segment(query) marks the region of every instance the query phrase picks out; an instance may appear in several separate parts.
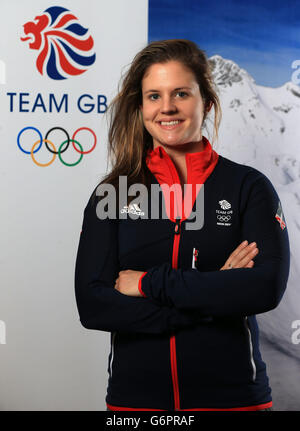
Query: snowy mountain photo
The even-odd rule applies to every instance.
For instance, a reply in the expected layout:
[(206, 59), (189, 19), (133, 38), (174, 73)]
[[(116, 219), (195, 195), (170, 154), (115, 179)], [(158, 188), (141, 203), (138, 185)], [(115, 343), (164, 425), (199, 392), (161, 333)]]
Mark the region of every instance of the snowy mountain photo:
[[(219, 131), (219, 140), (215, 147), (220, 154), (234, 161), (252, 166), (264, 173), (272, 182), (281, 200), (289, 234), (291, 253), (291, 265), (289, 281), (287, 290), (279, 307), (266, 314), (258, 316), (261, 330), (270, 341), (279, 345), (281, 349), (293, 354), (300, 359), (300, 350), (297, 345), (291, 344), (292, 322), (299, 318), (300, 291), (298, 282), (300, 274), (300, 265), (296, 258), (300, 256), (300, 129), (297, 123), (300, 117), (300, 88), (295, 84), (289, 82), (278, 88), (273, 88), (257, 85), (252, 77), (247, 72), (232, 61), (223, 58), (219, 55), (210, 57), (210, 62), (213, 68), (213, 77), (218, 89), (222, 110), (222, 119)], [(210, 126), (212, 136), (212, 120)]]
[(298, 385), (300, 372), (300, 251), (300, 89), (295, 68), (299, 64), (300, 10), (300, 0), (288, 0), (284, 3), (272, 0), (251, 0), (243, 2), (237, 0), (201, 2), (190, 0), (149, 0), (149, 22), (148, 37), (149, 41), (165, 39), (188, 39), (194, 41), (206, 55), (212, 66), (213, 76), (221, 103), (222, 117), (217, 141), (213, 142), (213, 109), (208, 115), (203, 133), (210, 141), (218, 153), (236, 162), (252, 166), (265, 174), (273, 184), (280, 198), (289, 235), (291, 256), (290, 271), (287, 289), (278, 307), (270, 312), (257, 315), (260, 332), (260, 345), (263, 358), (267, 365), (272, 391), (275, 410), (300, 410), (300, 390)]

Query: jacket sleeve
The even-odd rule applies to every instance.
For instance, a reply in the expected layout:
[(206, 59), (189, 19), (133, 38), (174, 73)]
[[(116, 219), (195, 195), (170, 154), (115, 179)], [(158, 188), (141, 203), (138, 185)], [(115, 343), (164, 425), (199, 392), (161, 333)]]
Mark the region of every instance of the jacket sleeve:
[(256, 241), (259, 251), (253, 268), (236, 268), (229, 270), (202, 272), (192, 269), (185, 270), (179, 269), (172, 269), (168, 263), (148, 269), (141, 281), (141, 289), (145, 297), (157, 301), (163, 305), (168, 305), (179, 310), (196, 310), (203, 316), (220, 316), (241, 315), (246, 316), (266, 312), (276, 307), (279, 303), (286, 288), (289, 271), (289, 243), (287, 229), (283, 220), (283, 214), (280, 214), (281, 205), (276, 191), (266, 176), (262, 174), (244, 186), (241, 199), (245, 201), (241, 215), (241, 230), (242, 240), (246, 239), (250, 242)]
[(145, 333), (170, 333), (178, 329), (193, 325), (203, 320), (198, 313), (180, 311), (166, 305), (156, 304), (151, 300), (140, 297), (127, 296), (114, 289), (115, 281), (119, 274), (118, 249), (118, 221), (111, 219), (98, 219), (96, 212), (96, 204), (92, 195), (85, 209), (75, 265), (75, 296), (81, 324), (88, 329), (111, 331)]

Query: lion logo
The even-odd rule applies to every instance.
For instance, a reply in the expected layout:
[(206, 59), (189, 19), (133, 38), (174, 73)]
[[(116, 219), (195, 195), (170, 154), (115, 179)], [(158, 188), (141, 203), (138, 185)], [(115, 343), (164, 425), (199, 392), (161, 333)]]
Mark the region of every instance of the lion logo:
[(47, 9), (42, 14), (35, 17), (33, 21), (29, 21), (23, 25), (25, 36), (20, 38), (22, 42), (29, 41), (29, 48), (39, 51), (36, 63), (37, 69), (41, 75), (47, 74), (49, 78), (56, 80), (61, 80), (84, 73), (95, 61), (96, 56), (93, 50), (94, 42), (88, 30), (78, 23), (78, 18), (68, 10), (62, 7), (55, 6)]
[(219, 203), (221, 207), (223, 210), (227, 210), (231, 208), (231, 204), (228, 201), (224, 200), (220, 200)]

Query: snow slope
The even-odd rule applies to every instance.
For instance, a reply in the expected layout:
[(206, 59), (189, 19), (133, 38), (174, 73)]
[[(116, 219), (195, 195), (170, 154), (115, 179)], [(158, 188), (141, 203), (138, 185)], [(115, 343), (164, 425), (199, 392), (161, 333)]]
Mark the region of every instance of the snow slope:
[[(274, 310), (257, 316), (261, 334), (280, 350), (300, 360), (300, 344), (293, 344), (291, 336), (294, 330), (291, 325), (294, 320), (300, 320), (300, 290), (299, 286), (300, 274), (300, 88), (291, 82), (286, 83), (280, 87), (273, 88), (257, 85), (254, 80), (245, 69), (240, 68), (235, 62), (214, 54), (209, 60), (212, 66), (213, 76), (221, 103), (222, 117), (218, 142), (213, 146), (220, 154), (234, 161), (252, 166), (264, 173), (272, 182), (281, 200), (289, 234), (291, 254), (291, 266), (287, 291), (278, 307)], [(206, 123), (209, 138), (213, 136), (213, 112), (211, 111)]]

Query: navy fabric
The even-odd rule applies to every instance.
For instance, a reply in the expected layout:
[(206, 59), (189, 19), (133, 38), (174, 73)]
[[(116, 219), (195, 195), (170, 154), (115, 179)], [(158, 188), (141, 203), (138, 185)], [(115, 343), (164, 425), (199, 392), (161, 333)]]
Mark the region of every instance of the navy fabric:
[[(96, 213), (97, 203), (94, 190), (85, 209), (75, 268), (75, 293), (81, 323), (85, 328), (111, 332), (111, 350), (106, 367), (109, 375), (106, 403), (120, 407), (174, 410), (174, 397), (170, 356), (170, 336), (175, 335), (180, 409), (205, 408), (239, 408), (267, 403), (272, 400), (266, 369), (259, 350), (259, 329), (254, 315), (270, 311), (278, 305), (286, 288), (289, 271), (289, 245), (287, 228), (282, 229), (275, 217), (279, 203), (278, 195), (268, 178), (256, 169), (236, 163), (220, 156), (215, 169), (205, 182), (204, 197), (204, 226), (199, 230), (186, 230), (186, 220), (181, 225), (178, 261), (178, 269), (172, 269), (172, 257), (175, 223), (167, 219), (152, 220), (148, 218), (99, 220)], [(220, 271), (229, 255), (243, 240), (256, 241), (259, 250), (254, 267)], [(113, 288), (119, 272), (126, 269), (147, 271), (140, 284), (146, 297), (133, 297), (122, 294)], [(217, 225), (217, 212), (223, 199), (230, 203), (232, 212), (229, 225)], [(193, 247), (199, 251), (196, 270), (191, 268)], [(152, 184), (157, 184), (156, 178), (152, 175)]]

